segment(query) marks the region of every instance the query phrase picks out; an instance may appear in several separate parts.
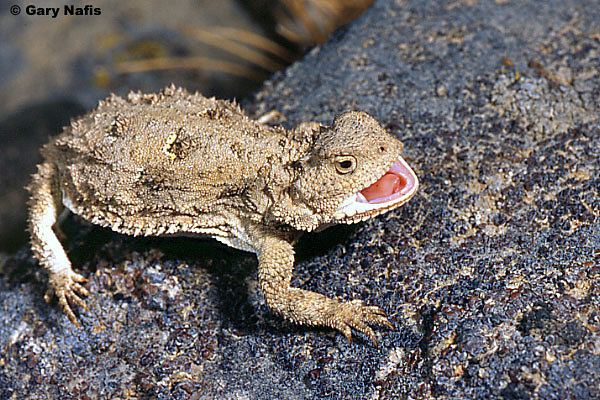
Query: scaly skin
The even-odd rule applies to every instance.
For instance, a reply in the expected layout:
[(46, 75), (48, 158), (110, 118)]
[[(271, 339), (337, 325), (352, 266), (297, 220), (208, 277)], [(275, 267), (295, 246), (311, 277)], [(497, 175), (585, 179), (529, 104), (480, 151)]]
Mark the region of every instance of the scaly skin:
[(257, 247), (259, 263), (259, 284), (270, 309), (291, 321), (301, 325), (330, 327), (340, 331), (351, 341), (351, 328), (361, 331), (372, 341), (376, 343), (375, 334), (368, 324), (383, 325), (393, 330), (393, 326), (388, 320), (384, 311), (375, 306), (364, 306), (359, 302), (343, 303), (320, 294), (290, 286), (294, 262), (294, 252), (291, 243), (276, 232), (270, 232), (255, 228), (250, 230), (250, 235)]
[(53, 294), (57, 297), (59, 304), (73, 323), (79, 325), (78, 320), (69, 305), (69, 301), (87, 310), (87, 306), (80, 296), (88, 296), (89, 292), (80, 284), (87, 282), (84, 277), (74, 272), (70, 262), (53, 228), (59, 215), (58, 209), (62, 208), (57, 200), (55, 187), (56, 171), (55, 166), (49, 163), (43, 163), (38, 166), (38, 172), (34, 175), (29, 189), (32, 194), (29, 204), (29, 227), (31, 238), (31, 244), (34, 255), (49, 274), (49, 287), (45, 297), (46, 301), (50, 300)]
[(75, 273), (55, 233), (57, 217), (65, 207), (89, 221), (125, 234), (151, 236), (182, 234), (207, 235), (237, 248), (258, 254), (260, 287), (270, 308), (282, 317), (302, 325), (329, 327), (341, 331), (350, 341), (352, 328), (358, 330), (375, 342), (375, 335), (370, 325), (392, 326), (381, 309), (356, 302), (342, 303), (322, 295), (290, 286), (294, 262), (293, 240), (302, 232), (321, 229), (332, 224), (357, 222), (404, 204), (414, 193), (418, 184), (397, 200), (356, 209), (353, 196), (382, 177), (400, 157), (402, 143), (384, 131), (374, 119), (362, 112), (350, 112), (338, 116), (330, 128), (311, 122), (302, 123), (292, 130), (268, 126), (248, 118), (237, 105), (170, 87), (158, 94), (131, 93), (126, 100), (115, 95), (100, 103), (98, 108), (75, 121), (42, 149), (44, 159), (30, 185), (29, 227), (34, 255), (49, 274), (48, 300), (54, 294), (72, 323), (78, 323), (71, 305), (87, 308), (81, 297), (88, 295), (82, 275)]

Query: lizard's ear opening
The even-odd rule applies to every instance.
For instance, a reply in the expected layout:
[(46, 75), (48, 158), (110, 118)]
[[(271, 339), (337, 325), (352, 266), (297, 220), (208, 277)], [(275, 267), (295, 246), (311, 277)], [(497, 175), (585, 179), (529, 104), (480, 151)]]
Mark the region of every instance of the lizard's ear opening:
[(290, 226), (297, 230), (308, 231), (312, 231), (318, 228), (321, 224), (319, 217), (303, 203), (289, 195), (287, 195), (280, 199), (277, 203), (272, 206), (267, 214), (267, 220), (273, 221)]

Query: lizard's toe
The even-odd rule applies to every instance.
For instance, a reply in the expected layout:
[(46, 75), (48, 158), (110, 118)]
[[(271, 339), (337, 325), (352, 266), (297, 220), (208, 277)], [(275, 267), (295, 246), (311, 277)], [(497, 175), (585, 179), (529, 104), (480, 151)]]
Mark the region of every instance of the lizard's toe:
[(77, 292), (81, 294), (82, 291), (88, 292), (83, 287), (75, 288), (80, 285), (74, 285), (74, 288), (71, 290), (66, 292), (66, 296), (70, 303), (78, 306), (82, 308), (86, 311), (89, 311), (87, 304), (85, 302), (76, 292)]
[(372, 342), (377, 346), (377, 340), (374, 332), (372, 328), (370, 327), (360, 319), (354, 319), (354, 320), (350, 322), (351, 326), (356, 330), (360, 332), (366, 336)]
[(77, 273), (73, 272), (71, 275), (71, 279), (76, 282), (81, 283), (85, 283), (89, 280), (88, 279), (81, 275)]
[(71, 287), (72, 291), (72, 292), (76, 293), (81, 296), (85, 297), (89, 296), (89, 291), (83, 286), (78, 283), (73, 283)]
[(352, 336), (351, 327), (348, 325), (342, 322), (335, 327), (335, 329), (336, 329), (342, 333), (351, 344), (352, 342)]
[(59, 304), (64, 313), (65, 313), (71, 322), (78, 327), (80, 327), (80, 324), (69, 303), (68, 298), (67, 292), (63, 290), (55, 292)]
[(377, 340), (374, 331), (369, 325), (375, 325), (384, 326), (390, 329), (394, 329), (394, 327), (389, 321), (386, 314), (381, 308), (374, 306), (365, 306), (359, 301), (352, 301), (354, 302), (340, 304), (340, 310), (338, 310), (335, 320), (334, 328), (343, 333), (350, 342), (352, 341), (351, 328), (360, 332), (366, 336), (377, 346)]
[(50, 286), (44, 297), (47, 302), (50, 301), (53, 295), (57, 297), (59, 305), (72, 323), (79, 327), (80, 324), (71, 306), (72, 305), (80, 307), (87, 311), (89, 310), (87, 305), (82, 298), (89, 295), (89, 291), (85, 287), (80, 284), (88, 280), (81, 275), (71, 272), (50, 277)]
[(363, 314), (368, 323), (374, 325), (383, 326), (391, 330), (395, 330), (394, 326), (389, 320), (387, 315), (384, 310), (377, 306), (362, 306)]

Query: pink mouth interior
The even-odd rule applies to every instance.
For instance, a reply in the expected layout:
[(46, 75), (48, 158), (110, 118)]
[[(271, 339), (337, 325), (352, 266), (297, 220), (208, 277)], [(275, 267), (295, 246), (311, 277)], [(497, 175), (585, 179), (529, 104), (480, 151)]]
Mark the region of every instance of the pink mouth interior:
[(360, 192), (370, 204), (375, 204), (382, 203), (394, 200), (410, 192), (415, 185), (416, 181), (414, 173), (409, 169), (404, 161), (397, 161), (392, 166), (389, 171), (384, 174), (381, 178), (371, 185)]

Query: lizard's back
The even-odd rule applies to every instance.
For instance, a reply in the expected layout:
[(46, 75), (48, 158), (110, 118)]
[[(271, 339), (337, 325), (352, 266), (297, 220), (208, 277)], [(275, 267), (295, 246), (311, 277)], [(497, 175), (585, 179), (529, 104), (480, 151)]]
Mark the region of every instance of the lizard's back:
[(43, 153), (46, 159), (54, 162), (59, 170), (61, 189), (66, 205), (74, 212), (103, 225), (114, 225), (115, 221), (137, 216), (140, 227), (145, 214), (150, 222), (161, 216), (182, 218), (217, 213), (231, 201), (238, 201), (240, 196), (252, 186), (269, 163), (276, 162), (278, 146), (284, 131), (267, 127), (245, 116), (238, 106), (230, 102), (206, 98), (198, 94), (190, 94), (172, 87), (159, 94), (151, 95), (130, 94), (128, 99), (113, 96), (100, 104), (97, 109), (77, 120), (60, 135), (45, 147)]

